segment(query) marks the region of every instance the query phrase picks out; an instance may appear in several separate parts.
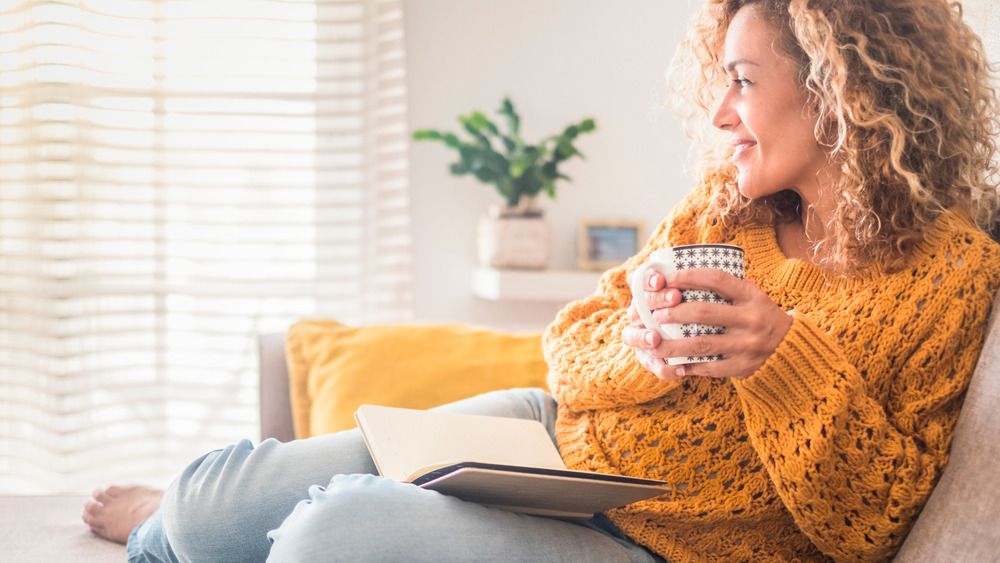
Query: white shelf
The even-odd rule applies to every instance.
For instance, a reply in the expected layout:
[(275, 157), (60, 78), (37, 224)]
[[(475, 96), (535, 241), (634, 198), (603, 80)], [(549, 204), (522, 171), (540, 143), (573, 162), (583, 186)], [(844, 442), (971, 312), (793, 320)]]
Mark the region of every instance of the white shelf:
[(532, 301), (566, 302), (588, 296), (596, 290), (601, 272), (565, 270), (514, 270), (477, 267), (473, 274), (473, 294), (482, 298), (495, 301), (511, 300)]

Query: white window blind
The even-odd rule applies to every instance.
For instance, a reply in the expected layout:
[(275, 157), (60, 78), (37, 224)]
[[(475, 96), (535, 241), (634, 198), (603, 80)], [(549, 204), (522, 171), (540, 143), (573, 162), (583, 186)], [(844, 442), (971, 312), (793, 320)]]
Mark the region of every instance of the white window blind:
[(412, 309), (402, 8), (399, 0), (0, 0), (0, 492), (87, 491), (110, 482), (141, 482), (162, 485), (197, 455), (240, 439), (258, 437), (256, 335), (282, 331), (302, 317), (329, 317), (351, 324), (410, 319)]

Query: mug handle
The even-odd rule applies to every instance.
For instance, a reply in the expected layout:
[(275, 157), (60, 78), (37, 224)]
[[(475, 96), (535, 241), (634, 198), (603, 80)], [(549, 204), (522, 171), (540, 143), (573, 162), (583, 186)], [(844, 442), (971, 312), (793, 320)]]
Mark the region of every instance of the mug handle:
[(672, 257), (664, 262), (656, 261), (649, 261), (642, 264), (633, 272), (631, 280), (632, 302), (646, 328), (656, 331), (662, 338), (667, 340), (678, 339), (682, 337), (680, 325), (674, 324), (660, 325), (654, 318), (649, 307), (645, 294), (644, 283), (647, 271), (651, 269), (665, 276), (675, 270), (672, 265), (673, 261)]

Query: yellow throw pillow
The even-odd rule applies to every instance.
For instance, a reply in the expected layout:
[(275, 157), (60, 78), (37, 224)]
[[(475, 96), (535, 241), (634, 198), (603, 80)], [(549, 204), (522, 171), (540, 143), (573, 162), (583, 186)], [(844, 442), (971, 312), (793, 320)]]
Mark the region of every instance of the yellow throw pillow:
[(299, 439), (355, 427), (353, 414), (359, 405), (367, 403), (390, 406), (424, 409), (493, 390), (520, 387), (545, 387), (547, 368), (542, 355), (540, 333), (516, 335), (460, 324), (406, 324), (351, 327), (330, 320), (310, 320), (297, 323), (289, 330), (286, 346), (295, 434)]

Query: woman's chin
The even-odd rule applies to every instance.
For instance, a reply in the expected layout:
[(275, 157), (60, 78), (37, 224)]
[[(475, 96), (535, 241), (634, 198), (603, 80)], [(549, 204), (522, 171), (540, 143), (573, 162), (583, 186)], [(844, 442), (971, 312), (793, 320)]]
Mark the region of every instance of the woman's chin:
[(740, 174), (737, 179), (737, 186), (740, 193), (745, 197), (752, 200), (759, 199), (775, 193), (780, 190), (767, 189), (758, 184), (751, 179), (742, 174)]
[(741, 174), (740, 175), (737, 180), (737, 186), (740, 193), (745, 197), (751, 199), (755, 199), (760, 196), (754, 188), (753, 184)]

